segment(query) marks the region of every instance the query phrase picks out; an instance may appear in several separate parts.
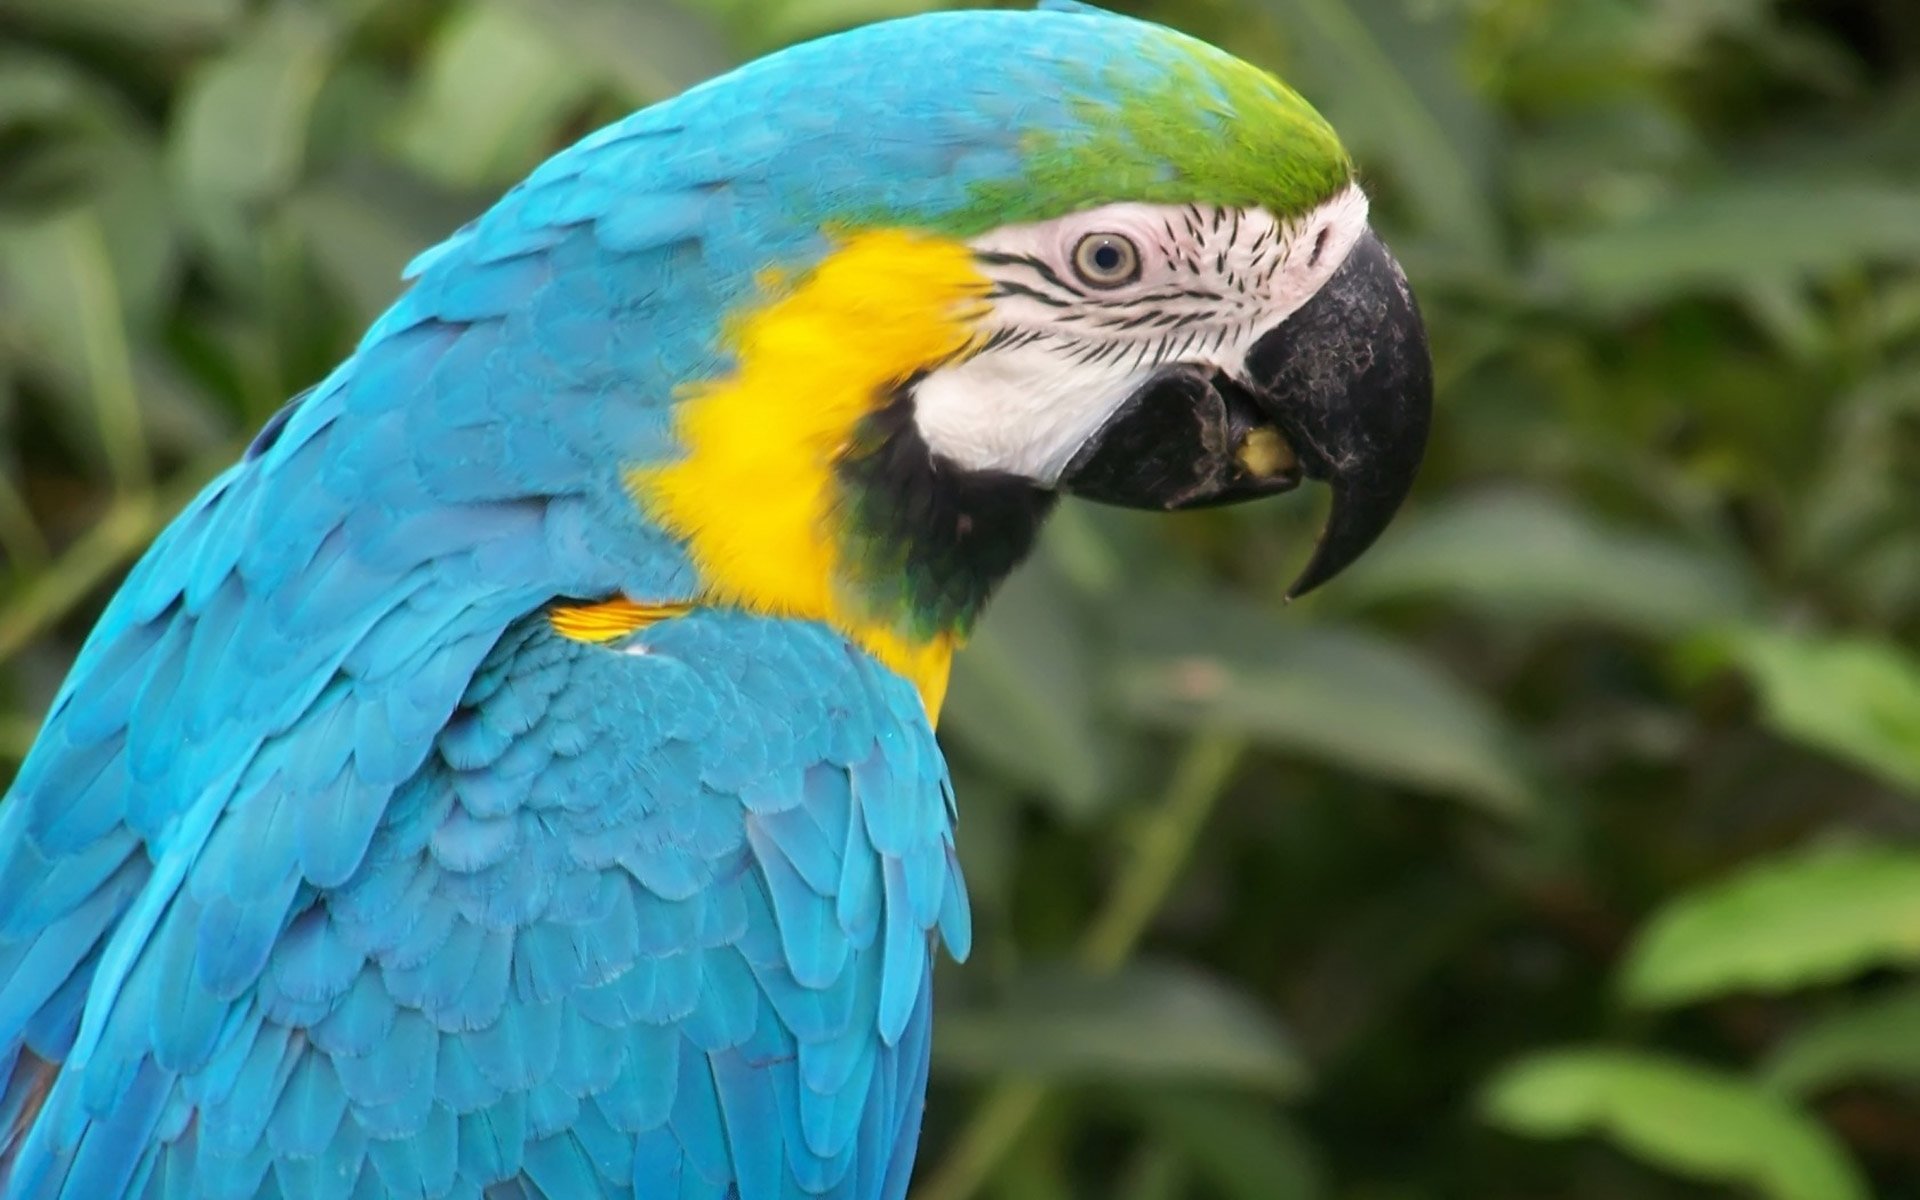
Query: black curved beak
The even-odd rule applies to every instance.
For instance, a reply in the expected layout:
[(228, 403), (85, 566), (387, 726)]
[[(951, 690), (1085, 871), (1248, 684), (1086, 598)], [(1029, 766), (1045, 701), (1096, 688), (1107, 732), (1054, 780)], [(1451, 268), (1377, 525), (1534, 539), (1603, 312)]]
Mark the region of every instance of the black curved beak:
[(1290, 490), (1304, 477), (1328, 484), (1333, 494), (1331, 512), (1314, 554), (1288, 594), (1297, 597), (1326, 582), (1358, 558), (1384, 531), (1412, 486), (1426, 446), (1432, 406), (1432, 372), (1423, 323), (1400, 267), (1370, 230), (1355, 243), (1344, 263), (1314, 297), (1255, 344), (1247, 356), (1242, 384), (1206, 365), (1170, 363), (1130, 397), (1070, 462), (1059, 483), (1062, 490), (1099, 501), (1138, 508), (1179, 509), (1239, 502)]

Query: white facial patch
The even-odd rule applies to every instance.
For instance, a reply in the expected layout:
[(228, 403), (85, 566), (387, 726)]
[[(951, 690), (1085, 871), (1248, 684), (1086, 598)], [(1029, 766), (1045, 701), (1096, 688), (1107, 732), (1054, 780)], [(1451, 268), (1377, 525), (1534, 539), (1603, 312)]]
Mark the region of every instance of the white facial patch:
[[(1283, 223), (1264, 210), (1135, 204), (1109, 205), (1048, 222), (1002, 227), (970, 243), (994, 286), (980, 352), (922, 378), (914, 390), (915, 421), (930, 450), (969, 469), (1008, 472), (1052, 486), (1075, 454), (1156, 369), (1172, 361), (1205, 364), (1239, 378), (1252, 343), (1308, 301), (1338, 268), (1366, 227), (1367, 200), (1356, 184), (1295, 221)], [(1099, 286), (1076, 271), (1076, 250), (1089, 235), (1118, 235), (1138, 252), (1139, 276), (1116, 286)]]

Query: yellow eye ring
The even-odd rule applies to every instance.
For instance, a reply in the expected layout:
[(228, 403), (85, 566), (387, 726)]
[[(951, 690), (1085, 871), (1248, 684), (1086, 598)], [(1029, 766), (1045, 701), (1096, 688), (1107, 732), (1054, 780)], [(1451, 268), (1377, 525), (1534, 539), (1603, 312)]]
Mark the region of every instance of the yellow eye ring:
[(1123, 286), (1139, 279), (1141, 272), (1141, 259), (1138, 249), (1131, 240), (1117, 233), (1099, 232), (1083, 236), (1075, 246), (1072, 255), (1072, 268), (1080, 281), (1091, 287), (1105, 289)]

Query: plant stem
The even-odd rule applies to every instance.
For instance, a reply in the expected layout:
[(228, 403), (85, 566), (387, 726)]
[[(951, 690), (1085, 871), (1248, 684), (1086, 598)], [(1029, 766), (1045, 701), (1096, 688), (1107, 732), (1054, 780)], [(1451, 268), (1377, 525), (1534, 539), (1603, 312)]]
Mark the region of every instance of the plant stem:
[(186, 468), (158, 493), (148, 490), (132, 491), (116, 496), (98, 522), (0, 610), (0, 663), (4, 663), (80, 603), (99, 584), (129, 560), (135, 557), (215, 471), (238, 455), (241, 445), (227, 446)]
[[(1191, 740), (1176, 766), (1162, 799), (1139, 828), (1120, 879), (1082, 938), (1075, 956), (1083, 969), (1095, 975), (1110, 975), (1126, 964), (1187, 862), (1203, 827), (1246, 752), (1243, 739), (1203, 733)], [(1046, 1084), (1029, 1080), (1012, 1080), (996, 1084), (983, 1100), (945, 1158), (913, 1193), (917, 1200), (972, 1200), (1013, 1148), (1048, 1096)]]
[(1130, 859), (1114, 891), (1081, 939), (1077, 956), (1082, 966), (1096, 974), (1110, 974), (1126, 963), (1184, 868), (1217, 800), (1237, 770), (1247, 748), (1242, 738), (1202, 733), (1190, 742), (1176, 765), (1165, 794), (1135, 834)]
[(157, 521), (154, 497), (145, 491), (123, 494), (115, 498), (99, 521), (66, 551), (51, 568), (41, 574), (0, 613), (0, 663), (11, 658), (48, 627), (65, 615), (116, 567), (130, 557), (153, 535)]

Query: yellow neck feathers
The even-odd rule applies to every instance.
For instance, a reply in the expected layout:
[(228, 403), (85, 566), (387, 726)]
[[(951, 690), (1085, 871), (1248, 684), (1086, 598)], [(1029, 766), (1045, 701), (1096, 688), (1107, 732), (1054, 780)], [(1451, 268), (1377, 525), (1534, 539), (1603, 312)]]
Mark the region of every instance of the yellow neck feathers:
[(938, 717), (956, 639), (949, 632), (914, 638), (900, 628), (899, 615), (868, 612), (851, 580), (833, 520), (841, 500), (835, 467), (861, 420), (885, 402), (899, 382), (964, 350), (987, 306), (988, 281), (978, 272), (965, 245), (905, 231), (882, 230), (851, 235), (811, 273), (732, 324), (728, 333), (737, 364), (732, 375), (693, 386), (676, 407), (676, 431), (686, 453), (673, 463), (633, 470), (628, 481), (649, 516), (685, 542), (703, 583), (703, 599), (767, 614), (824, 621), (839, 629), (918, 688), (931, 720)]

